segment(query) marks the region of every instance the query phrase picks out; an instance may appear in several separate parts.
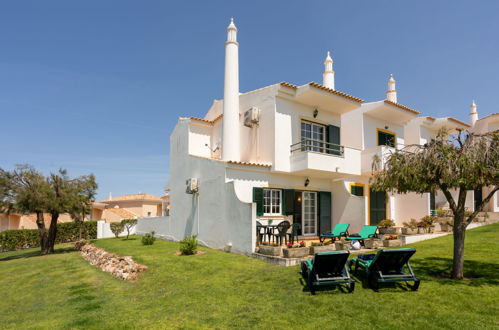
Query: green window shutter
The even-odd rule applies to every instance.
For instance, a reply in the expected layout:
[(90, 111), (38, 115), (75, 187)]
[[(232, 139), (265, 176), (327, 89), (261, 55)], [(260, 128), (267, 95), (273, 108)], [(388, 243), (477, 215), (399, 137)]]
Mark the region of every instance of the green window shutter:
[(335, 145), (328, 145), (328, 148), (327, 153), (336, 155), (340, 155), (341, 153), (340, 146), (340, 127), (339, 127), (332, 125), (328, 125), (327, 130), (327, 142)]
[(256, 203), (256, 212), (257, 216), (262, 216), (264, 212), (263, 201), (263, 188), (254, 187), (253, 190), (253, 202)]
[(320, 233), (328, 232), (331, 231), (332, 226), (331, 222), (332, 216), (331, 218), (332, 210), (332, 197), (331, 192), (319, 192), (319, 222)]
[(292, 189), (284, 189), (282, 192), (282, 214), (285, 215), (293, 215), (294, 213), (294, 195), (295, 191)]

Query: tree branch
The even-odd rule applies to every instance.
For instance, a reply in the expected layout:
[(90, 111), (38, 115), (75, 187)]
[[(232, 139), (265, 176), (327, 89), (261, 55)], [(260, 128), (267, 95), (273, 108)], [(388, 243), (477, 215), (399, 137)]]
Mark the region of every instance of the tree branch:
[(488, 194), (486, 198), (482, 200), (482, 201), (475, 210), (466, 220), (466, 226), (470, 224), (474, 218), (478, 215), (478, 213), (482, 211), (483, 207), (488, 203), (493, 196), (495, 192), (499, 191), (499, 186), (497, 186)]

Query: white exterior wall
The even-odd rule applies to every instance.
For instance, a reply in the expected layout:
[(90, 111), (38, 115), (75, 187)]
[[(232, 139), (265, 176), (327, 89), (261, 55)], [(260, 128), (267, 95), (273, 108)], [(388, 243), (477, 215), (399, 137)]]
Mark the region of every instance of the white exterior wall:
[[(247, 162), (271, 164), (274, 159), (274, 145), (270, 142), (274, 140), (274, 134), (275, 127), (274, 123), (275, 113), (275, 94), (278, 87), (274, 85), (251, 92), (240, 95), (240, 139), (241, 161)], [(260, 109), (260, 121), (258, 127), (251, 128), (244, 126), (244, 113), (252, 107), (256, 107)]]
[[(98, 222), (97, 220), (97, 239), (106, 238), (111, 238), (115, 237), (114, 233), (111, 231), (110, 224), (103, 220), (99, 220)], [(130, 230), (130, 235), (132, 235), (136, 233), (137, 225), (134, 225)], [(125, 228), (118, 236), (121, 237), (126, 236), (128, 232)]]
[(424, 216), (430, 215), (430, 194), (426, 193), (421, 195), (416, 193), (409, 193), (407, 194), (399, 194), (395, 195), (394, 209), (394, 213), (392, 218), (395, 222), (397, 226), (403, 226), (403, 222), (409, 222), (413, 218), (419, 221)]
[(364, 115), (363, 120), (363, 126), (364, 144), (363, 149), (367, 149), (371, 147), (377, 146), (377, 129), (385, 129), (385, 126), (388, 126), (388, 130), (396, 134), (396, 145), (398, 148), (403, 147), (405, 143), (404, 136), (404, 127), (402, 126), (390, 123), (389, 118), (385, 121), (375, 118), (371, 117), (368, 115)]
[[(350, 224), (349, 231), (351, 233), (358, 233), (363, 225), (368, 225), (368, 186), (365, 178), (360, 177), (352, 181), (337, 181), (332, 184), (333, 188), (333, 198), (332, 202), (333, 216), (333, 226), (338, 223), (345, 223)], [(364, 196), (355, 196), (350, 194), (350, 183), (360, 183), (365, 184), (364, 189)]]
[[(247, 253), (253, 250), (254, 244), (254, 228), (251, 213), (252, 207), (251, 203), (243, 203), (236, 198), (233, 181), (226, 183), (226, 171), (227, 163), (221, 161), (191, 156), (186, 152), (189, 142), (187, 138), (190, 125), (188, 121), (180, 121), (175, 128), (170, 140), (176, 146), (171, 148), (170, 167), (172, 173), (168, 185), (170, 189), (170, 216), (156, 219), (140, 219), (138, 229), (141, 233), (154, 230), (158, 235), (177, 240), (196, 234), (201, 244), (214, 248), (223, 249), (228, 245), (232, 244), (232, 251), (243, 253)], [(186, 194), (186, 182), (187, 178), (199, 178), (199, 194)], [(150, 225), (156, 223), (161, 225)]]

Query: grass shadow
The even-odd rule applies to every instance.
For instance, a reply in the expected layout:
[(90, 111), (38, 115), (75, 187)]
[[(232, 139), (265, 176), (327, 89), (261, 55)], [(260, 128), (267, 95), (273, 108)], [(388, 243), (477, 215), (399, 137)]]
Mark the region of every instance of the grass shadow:
[[(42, 254), (41, 253), (40, 249), (35, 251), (31, 250), (29, 251), (25, 251), (21, 253), (14, 255), (4, 257), (0, 257), (0, 262), (2, 261), (6, 261), (19, 259), (46, 256)], [(54, 253), (47, 255), (52, 255), (59, 254), (68, 253), (76, 251), (74, 247), (68, 247), (64, 248), (61, 248), (55, 249)]]
[(411, 264), (417, 276), (423, 276), (430, 277), (441, 284), (450, 285), (468, 285), (472, 286), (489, 285), (499, 285), (499, 275), (497, 263), (491, 263), (472, 260), (465, 260), (464, 265), (464, 277), (468, 280), (456, 280), (450, 279), (450, 274), (452, 267), (452, 258), (431, 257), (421, 259), (413, 260)]

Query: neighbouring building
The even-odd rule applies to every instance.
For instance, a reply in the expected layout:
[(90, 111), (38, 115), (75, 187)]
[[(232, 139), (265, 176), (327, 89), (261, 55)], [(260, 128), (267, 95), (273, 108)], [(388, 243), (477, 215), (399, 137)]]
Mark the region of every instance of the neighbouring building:
[[(92, 203), (90, 215), (84, 220), (104, 220), (107, 222), (117, 222), (129, 218), (137, 218), (156, 217), (168, 214), (169, 204), (169, 194), (160, 197), (149, 194), (133, 194), (131, 195), (126, 195), (113, 198), (109, 196), (108, 200), (101, 201)], [(37, 229), (35, 214), (4, 214), (0, 213), (0, 231), (15, 229)], [(73, 221), (69, 214), (60, 214), (58, 223)], [(44, 214), (45, 225), (50, 226), (50, 214)]]
[(141, 194), (122, 195), (124, 196), (114, 197), (110, 196), (107, 200), (92, 203), (92, 208), (90, 218), (92, 220), (104, 220), (107, 222), (117, 222), (124, 219), (133, 218), (158, 217), (164, 214), (163, 208), (167, 208), (168, 195), (160, 197), (151, 194), (139, 193)]
[[(386, 97), (374, 102), (368, 102), (336, 89), (333, 59), (327, 54), (322, 84), (312, 82), (301, 85), (282, 82), (244, 93), (239, 92), (237, 28), (231, 19), (225, 45), (225, 75), (223, 100), (215, 100), (203, 118), (180, 118), (170, 137), (170, 178), (168, 184), (170, 204), (168, 216), (140, 221), (138, 231), (154, 231), (158, 234), (171, 239), (181, 239), (188, 235), (197, 234), (200, 242), (214, 248), (223, 248), (242, 253), (253, 253), (256, 242), (256, 222), (287, 220), (300, 223), (302, 237), (316, 237), (320, 232), (329, 231), (336, 223), (349, 223), (351, 232), (357, 232), (364, 224), (376, 224), (382, 219), (393, 218), (398, 226), (410, 219), (429, 215), (439, 205), (443, 206), (442, 194), (411, 194), (401, 195), (372, 191), (369, 186), (373, 156), (378, 155), (383, 162), (394, 150), (412, 144), (423, 144), (435, 137), (440, 128), (444, 127), (453, 132), (473, 129), (473, 124), (483, 130), (497, 129), (497, 116), (493, 115), (479, 120), (473, 107), (471, 125), (453, 118), (433, 118), (398, 102), (395, 77), (389, 76)], [(469, 191), (469, 208), (474, 209), (473, 201), (478, 192)], [(496, 195), (488, 210), (498, 211)]]

